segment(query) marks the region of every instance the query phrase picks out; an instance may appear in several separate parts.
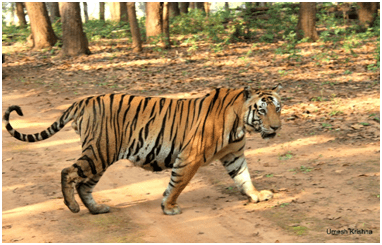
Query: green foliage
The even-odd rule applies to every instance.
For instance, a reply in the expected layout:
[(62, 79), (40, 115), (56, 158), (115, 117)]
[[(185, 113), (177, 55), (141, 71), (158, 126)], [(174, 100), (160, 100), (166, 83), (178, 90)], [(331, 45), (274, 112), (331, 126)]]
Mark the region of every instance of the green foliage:
[(2, 38), (3, 42), (11, 43), (16, 42), (24, 43), (29, 35), (31, 34), (30, 26), (28, 26), (24, 28), (18, 26), (12, 25), (6, 26), (3, 21), (2, 30)]
[(94, 41), (98, 40), (102, 38), (111, 39), (117, 39), (122, 38), (131, 37), (129, 24), (125, 22), (118, 22), (107, 20), (108, 21), (98, 20), (90, 20), (86, 23), (83, 23), (83, 28), (86, 34), (89, 41)]
[(303, 173), (307, 173), (313, 170), (313, 168), (304, 166), (300, 166), (300, 169), (299, 170)]
[[(212, 52), (222, 52), (230, 43), (248, 40), (255, 44), (281, 42), (275, 50), (275, 54), (282, 56), (284, 61), (301, 62), (303, 57), (299, 45), (309, 40), (299, 39), (296, 30), (299, 8), (296, 4), (285, 2), (276, 2), (260, 15), (253, 15), (253, 4), (246, 3), (246, 7), (240, 11), (226, 11), (222, 9), (215, 12), (211, 12), (208, 18), (204, 12), (198, 9), (192, 10), (187, 14), (183, 14), (170, 19), (170, 38), (174, 46), (180, 45), (182, 43), (189, 44), (188, 51), (195, 52), (201, 43), (207, 43)], [(319, 33), (320, 41), (329, 43), (332, 45), (322, 45), (322, 51), (311, 54), (317, 66), (336, 60), (345, 64), (351, 62), (352, 58), (358, 56), (356, 51), (366, 43), (373, 43), (375, 47), (373, 56), (376, 62), (367, 66), (368, 71), (379, 71), (380, 65), (380, 40), (379, 36), (380, 30), (380, 16), (377, 17), (374, 25), (364, 31), (360, 31), (356, 22), (345, 26), (342, 18), (338, 18), (327, 10), (334, 5), (329, 3), (323, 3), (317, 15), (318, 20), (316, 26), (322, 29)], [(83, 27), (89, 41), (96, 41), (102, 39), (113, 39), (126, 38), (131, 42), (131, 35), (129, 23), (97, 20), (90, 20), (86, 23), (83, 23)], [(18, 42), (25, 42), (30, 33), (30, 27), (21, 28), (16, 26), (6, 26), (3, 21), (3, 31), (2, 36), (3, 42), (9, 43)], [(146, 41), (145, 17), (138, 19), (142, 40)], [(339, 46), (343, 47), (348, 55), (343, 59), (339, 59), (337, 53), (333, 51)], [(53, 25), (54, 31), (58, 37), (62, 37), (62, 28), (61, 23), (56, 21)], [(149, 42), (154, 45), (154, 51), (164, 51), (156, 45), (156, 39)], [(349, 76), (352, 71), (346, 71)], [(3, 11), (6, 6), (3, 3)], [(280, 73), (281, 76), (287, 73)]]
[(279, 160), (288, 160), (292, 158), (293, 157), (293, 153), (292, 155), (291, 151), (288, 151), (286, 154), (282, 155), (279, 156)]

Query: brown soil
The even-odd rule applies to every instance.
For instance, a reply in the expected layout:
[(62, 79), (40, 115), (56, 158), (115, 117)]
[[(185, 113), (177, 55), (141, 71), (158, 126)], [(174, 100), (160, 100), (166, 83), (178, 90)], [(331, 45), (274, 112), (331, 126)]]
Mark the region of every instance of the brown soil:
[[(202, 94), (212, 86), (241, 87), (254, 78), (256, 82), (249, 85), (268, 87), (281, 80), (283, 87), (283, 128), (273, 140), (262, 140), (259, 135), (248, 136), (246, 155), (253, 181), (258, 189), (272, 189), (275, 193), (273, 200), (256, 204), (248, 204), (246, 198), (240, 194), (219, 161), (199, 170), (178, 200), (184, 213), (176, 216), (164, 216), (160, 207), (162, 194), (168, 183), (170, 172), (153, 173), (134, 167), (127, 161), (122, 161), (110, 167), (95, 189), (94, 196), (96, 200), (111, 207), (111, 213), (92, 216), (82, 204), (80, 213), (71, 213), (63, 203), (60, 184), (60, 173), (63, 168), (70, 166), (80, 153), (79, 139), (69, 125), (52, 138), (40, 143), (24, 143), (10, 137), (3, 126), (2, 153), (2, 242), (259, 242), (380, 242), (380, 124), (379, 72), (369, 72), (356, 66), (332, 69), (324, 66), (314, 70), (305, 65), (283, 67), (277, 58), (270, 67), (268, 60), (253, 56), (249, 66), (239, 57), (248, 52), (249, 47), (238, 46), (223, 55), (206, 54), (209, 58), (194, 56), (190, 58), (177, 57), (174, 50), (163, 56), (147, 52), (139, 56), (128, 53), (114, 58), (104, 50), (91, 47), (94, 55), (64, 61), (45, 58), (39, 53), (11, 53), (2, 68), (7, 77), (3, 81), (2, 91), (3, 111), (10, 105), (20, 105), (24, 113), (24, 118), (12, 113), (11, 120), (15, 128), (25, 133), (36, 133), (50, 125), (72, 101), (88, 96), (116, 91), (135, 94), (173, 96), (193, 96)], [(331, 235), (326, 232), (345, 229), (349, 234)], [(372, 234), (350, 234), (351, 229), (372, 232)], [(268, 51), (264, 49), (261, 54), (265, 58)], [(280, 73), (280, 69), (286, 70), (288, 74)], [(348, 75), (344, 70), (355, 71)]]

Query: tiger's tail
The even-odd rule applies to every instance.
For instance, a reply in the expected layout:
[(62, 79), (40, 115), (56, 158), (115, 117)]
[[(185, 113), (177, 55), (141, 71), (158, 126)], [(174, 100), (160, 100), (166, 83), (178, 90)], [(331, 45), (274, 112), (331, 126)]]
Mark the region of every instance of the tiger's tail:
[(44, 140), (49, 138), (62, 129), (67, 123), (73, 119), (75, 114), (76, 110), (73, 113), (73, 108), (78, 108), (74, 104), (64, 112), (61, 117), (56, 120), (51, 126), (44, 130), (38, 133), (32, 134), (24, 134), (19, 132), (12, 127), (9, 121), (9, 116), (12, 111), (16, 111), (19, 116), (24, 116), (21, 109), (18, 105), (13, 105), (8, 108), (4, 114), (3, 120), (5, 121), (7, 131), (15, 138), (21, 141), (30, 142), (35, 142)]

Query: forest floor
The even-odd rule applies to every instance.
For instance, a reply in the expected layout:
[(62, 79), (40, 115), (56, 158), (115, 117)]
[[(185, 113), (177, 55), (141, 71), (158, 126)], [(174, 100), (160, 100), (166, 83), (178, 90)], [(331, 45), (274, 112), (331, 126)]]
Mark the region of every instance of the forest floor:
[[(69, 125), (47, 141), (32, 144), (16, 141), (2, 127), (2, 242), (252, 242), (380, 242), (380, 72), (366, 69), (373, 61), (374, 45), (367, 43), (349, 52), (340, 47), (333, 47), (334, 58), (318, 60), (317, 55), (331, 48), (326, 43), (298, 44), (302, 54), (301, 60), (290, 60), (274, 52), (282, 43), (274, 43), (264, 46), (241, 43), (233, 44), (224, 52), (214, 53), (201, 44), (195, 53), (187, 52), (187, 47), (178, 47), (168, 51), (152, 52), (147, 46), (142, 54), (131, 54), (122, 40), (91, 43), (92, 55), (63, 60), (53, 59), (49, 52), (31, 52), (21, 45), (3, 46), (3, 53), (7, 54), (3, 69), (2, 93), (3, 111), (10, 105), (21, 105), (25, 117), (20, 117), (13, 113), (10, 117), (14, 127), (24, 133), (36, 133), (48, 127), (72, 102), (88, 96), (113, 92), (155, 96), (186, 97), (203, 95), (213, 87), (271, 87), (281, 82), (283, 103), (282, 116), (283, 128), (273, 140), (262, 140), (259, 135), (249, 135), (245, 153), (253, 182), (258, 189), (271, 189), (275, 192), (273, 200), (249, 205), (219, 162), (201, 168), (179, 198), (183, 213), (175, 216), (164, 216), (160, 206), (163, 192), (170, 178), (170, 171), (153, 173), (132, 166), (125, 160), (111, 166), (94, 190), (95, 200), (111, 206), (111, 213), (92, 216), (82, 204), (80, 213), (71, 213), (64, 204), (60, 184), (60, 171), (71, 165), (81, 151), (79, 139)], [(347, 231), (339, 235), (328, 234), (337, 231)], [(372, 234), (352, 234), (356, 231)]]

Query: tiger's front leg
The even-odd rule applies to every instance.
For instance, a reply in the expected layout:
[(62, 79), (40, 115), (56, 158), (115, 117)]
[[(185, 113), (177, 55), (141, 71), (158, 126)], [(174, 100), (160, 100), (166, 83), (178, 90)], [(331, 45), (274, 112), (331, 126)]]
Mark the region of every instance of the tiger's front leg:
[(198, 169), (201, 165), (203, 161), (195, 159), (191, 160), (191, 158), (187, 158), (187, 160), (180, 160), (183, 158), (179, 155), (175, 162), (172, 170), (171, 177), (169, 184), (166, 190), (163, 195), (164, 197), (162, 200), (161, 206), (164, 213), (168, 215), (173, 215), (180, 214), (181, 210), (178, 204), (176, 203), (177, 199), (181, 193), (195, 174)]
[(242, 151), (234, 153), (231, 153), (220, 159), (226, 169), (228, 173), (235, 182), (240, 191), (244, 194), (249, 198), (250, 202), (256, 202), (269, 200), (273, 197), (273, 193), (268, 190), (263, 190), (259, 192), (253, 185), (250, 176), (247, 165), (246, 160)]

